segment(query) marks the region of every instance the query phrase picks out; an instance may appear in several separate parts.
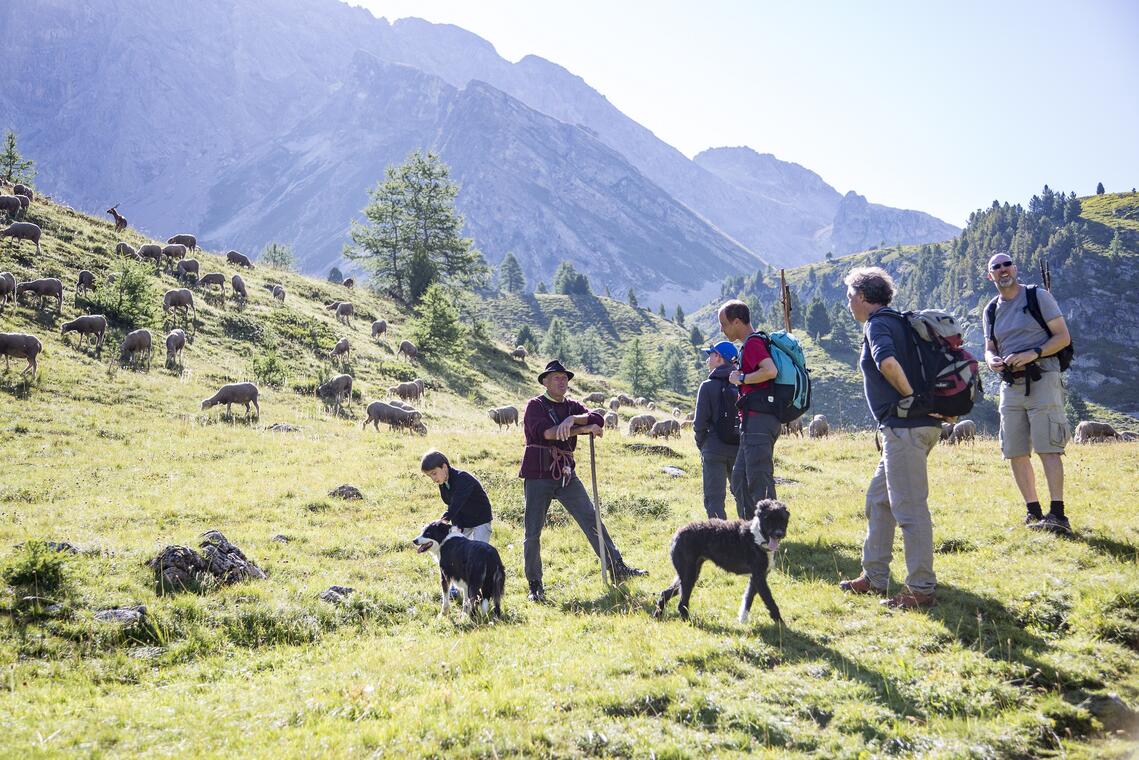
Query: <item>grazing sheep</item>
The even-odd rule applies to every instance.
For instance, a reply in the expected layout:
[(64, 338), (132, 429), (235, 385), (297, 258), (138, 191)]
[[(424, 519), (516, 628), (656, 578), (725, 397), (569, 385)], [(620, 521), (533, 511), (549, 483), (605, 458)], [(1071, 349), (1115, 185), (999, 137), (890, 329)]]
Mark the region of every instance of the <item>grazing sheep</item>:
[(129, 357), (129, 362), (133, 368), (138, 364), (140, 359), (145, 359), (145, 364), (148, 372), (150, 368), (152, 349), (152, 336), (148, 329), (137, 329), (127, 334), (120, 346), (120, 362), (125, 362)]
[(367, 406), (367, 418), (362, 425), (364, 430), (371, 422), (377, 431), (380, 421), (389, 424), (392, 429), (402, 429), (411, 430), (421, 435), (426, 435), (427, 429), (422, 420), (422, 414), (418, 410), (404, 408), (380, 401), (375, 401)]
[(680, 421), (680, 430), (691, 430), (694, 426), (694, 420), (687, 419)]
[(166, 242), (169, 244), (178, 244), (183, 245), (190, 251), (194, 251), (197, 247), (197, 243), (196, 236), (186, 233), (171, 236)]
[(340, 374), (333, 377), (323, 384), (317, 387), (316, 392), (319, 397), (332, 397), (334, 405), (338, 413), (342, 403), (346, 398), (350, 403), (353, 381), (353, 377), (348, 374)]
[(783, 435), (796, 435), (802, 438), (803, 426), (803, 422), (801, 416), (792, 421), (782, 425), (782, 429), (781, 431)]
[(420, 378), (415, 378), (412, 382), (417, 385), (420, 391), (420, 396), (425, 398), (425, 389), (426, 391), (425, 381)]
[(951, 441), (954, 445), (965, 441), (974, 442), (976, 433), (976, 426), (974, 421), (970, 420), (963, 420), (954, 424)]
[(179, 363), (181, 359), (181, 354), (186, 344), (186, 334), (181, 328), (176, 328), (167, 334), (165, 341), (167, 352), (166, 365), (172, 367)]
[(204, 287), (215, 285), (219, 287), (224, 301), (224, 291), (225, 277), (223, 273), (215, 272), (211, 272), (201, 276), (198, 281), (198, 285)]
[(410, 359), (415, 359), (418, 355), (418, 351), (415, 345), (410, 340), (402, 340), (398, 349), (397, 354), (403, 354)]
[(417, 411), (415, 407), (401, 400), (397, 399), (390, 399), (387, 403), (391, 405), (407, 411)]
[(16, 303), (20, 304), (22, 293), (31, 293), (39, 296), (39, 308), (43, 310), (45, 298), (57, 298), (57, 314), (61, 312), (63, 296), (63, 284), (58, 278), (43, 278), (32, 281), (19, 283), (16, 287)]
[(123, 231), (128, 225), (126, 218), (121, 215), (117, 210), (118, 203), (116, 204), (105, 212), (113, 216), (116, 231)]
[(186, 278), (192, 273), (196, 278), (200, 271), (200, 263), (195, 259), (186, 259), (178, 262), (175, 273), (178, 279)]
[(201, 409), (206, 410), (216, 405), (225, 404), (226, 408), (226, 414), (232, 416), (231, 407), (232, 403), (244, 404), (246, 409), (246, 417), (250, 418), (250, 405), (256, 409), (256, 417), (260, 417), (259, 402), (259, 390), (255, 384), (247, 382), (225, 384), (211, 397), (202, 401)]
[(35, 196), (33, 190), (28, 186), (21, 183), (14, 184), (13, 193), (16, 195), (24, 196), (30, 200), (34, 200)]
[(808, 433), (810, 438), (814, 438), (829, 437), (829, 425), (825, 415), (819, 414), (814, 416), (808, 426)]
[(248, 297), (244, 281), (242, 277), (238, 274), (234, 274), (231, 279), (231, 286), (236, 296), (245, 301)]
[(953, 423), (945, 422), (941, 424), (941, 432), (939, 440), (950, 444), (954, 426)]
[(31, 201), (29, 198), (23, 195), (17, 194), (15, 197), (18, 199), (21, 205), (21, 209), (24, 216), (26, 217), (26, 213), (30, 205)]
[(172, 268), (174, 261), (180, 261), (185, 259), (188, 252), (188, 247), (182, 244), (169, 244), (162, 247), (162, 252), (163, 258), (166, 263), (168, 268)]
[(600, 392), (593, 392), (588, 394), (581, 399), (581, 403), (585, 404), (604, 403), (606, 399), (605, 393)]
[(354, 305), (350, 302), (339, 302), (335, 309), (336, 319), (351, 328), (350, 318), (354, 315)]
[(39, 226), (33, 223), (27, 222), (14, 222), (3, 230), (0, 230), (0, 238), (9, 237), (17, 241), (21, 244), (25, 240), (33, 242), (36, 248), (37, 255), (42, 255), (42, 251), (40, 246), (41, 230)]
[(644, 397), (636, 397), (635, 401), (635, 405), (639, 407), (647, 405), (648, 399)]
[(371, 337), (373, 338), (384, 335), (389, 327), (386, 320), (377, 320), (372, 323), (371, 332)]
[(674, 418), (681, 418), (681, 409), (674, 406), (672, 410), (672, 414)]
[(1111, 424), (1091, 421), (1081, 421), (1076, 428), (1074, 439), (1076, 443), (1086, 444), (1084, 443), (1102, 442), (1109, 440), (1121, 440), (1121, 437)]
[(164, 317), (173, 309), (180, 309), (185, 317), (189, 317), (189, 311), (193, 309), (193, 317), (196, 322), (196, 309), (192, 292), (184, 288), (168, 290), (165, 294), (163, 301), (163, 309)]
[(421, 399), (423, 395), (423, 390), (421, 386), (415, 382), (402, 382), (388, 388), (388, 392), (390, 396), (408, 400), (413, 400), (417, 401)]
[(162, 261), (163, 251), (162, 245), (154, 244), (143, 244), (136, 252), (137, 257), (141, 260), (150, 260), (154, 261), (157, 270)]
[(667, 438), (673, 435), (679, 437), (680, 425), (676, 420), (663, 420), (653, 424), (649, 430), (650, 437), (656, 438), (663, 437)]
[(1118, 433), (1123, 441), (1131, 442), (1139, 440), (1139, 432), (1129, 430), (1125, 430)]
[(14, 195), (0, 195), (0, 210), (8, 214), (10, 221), (15, 221), (21, 213), (23, 206), (18, 196)]
[(336, 359), (341, 357), (345, 357), (347, 361), (350, 361), (350, 345), (347, 338), (340, 338), (330, 353), (330, 359)]
[(248, 257), (234, 250), (230, 250), (226, 254), (227, 263), (245, 267), (253, 270), (255, 267)]
[(652, 426), (656, 424), (657, 420), (652, 414), (635, 415), (629, 422), (628, 429), (628, 434), (631, 435), (638, 433), (646, 433), (650, 431)]
[(517, 346), (511, 353), (511, 357), (520, 361), (524, 363), (528, 355), (528, 352), (526, 348), (522, 346)]
[(102, 315), (85, 315), (64, 323), (61, 327), (61, 335), (65, 335), (70, 332), (77, 332), (81, 335), (80, 348), (85, 344), (88, 335), (94, 336), (96, 352), (101, 349), (107, 327), (107, 319)]
[(42, 351), (43, 347), (39, 339), (32, 335), (19, 333), (0, 333), (0, 352), (5, 358), (5, 372), (10, 370), (9, 357), (26, 359), (28, 363), (20, 375), (25, 376), (30, 375), (34, 378), (38, 370), (38, 366), (36, 358)]
[(685, 415), (682, 421), (694, 422), (695, 415), (695, 411), (691, 411)]
[(115, 254), (139, 260), (140, 258), (135, 248), (128, 243), (120, 240), (115, 247)]
[(272, 294), (273, 298), (279, 301), (284, 302), (286, 295), (286, 291), (284, 287), (280, 285), (275, 285), (272, 289)]
[(0, 307), (6, 304), (15, 296), (16, 286), (16, 281), (14, 275), (9, 272), (2, 272), (0, 275)]
[(513, 406), (505, 406), (488, 410), (488, 415), (496, 424), (500, 428), (504, 426), (508, 427), (512, 424), (519, 426), (519, 416), (518, 409)]
[(95, 288), (95, 277), (93, 273), (86, 269), (79, 271), (76, 289), (76, 296), (87, 292), (87, 290)]
[(650, 400), (647, 404), (646, 407), (649, 411), (654, 411), (656, 410), (656, 406), (655, 402)]
[(350, 277), (343, 280), (341, 284), (346, 288), (350, 289), (354, 288), (355, 283), (354, 278)]
[(617, 429), (619, 422), (619, 418), (616, 412), (611, 411), (604, 414), (604, 427), (607, 429)]
[(610, 410), (615, 412), (620, 408), (621, 404), (619, 397), (613, 397), (608, 400), (607, 405)]
[(635, 406), (637, 402), (633, 398), (627, 395), (622, 393), (623, 394), (618, 394), (617, 398), (619, 399), (621, 405), (628, 406)]

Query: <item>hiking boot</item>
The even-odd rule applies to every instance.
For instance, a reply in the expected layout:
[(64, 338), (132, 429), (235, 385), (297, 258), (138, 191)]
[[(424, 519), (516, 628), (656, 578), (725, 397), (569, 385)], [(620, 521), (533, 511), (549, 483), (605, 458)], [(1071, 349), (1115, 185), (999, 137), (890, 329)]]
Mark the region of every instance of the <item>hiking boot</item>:
[(873, 586), (867, 575), (863, 573), (854, 579), (848, 579), (840, 581), (839, 586), (841, 590), (851, 593), (858, 594), (871, 594), (883, 597), (887, 596), (887, 589)]
[(911, 609), (935, 607), (937, 603), (933, 593), (924, 593), (912, 590), (906, 585), (902, 592), (889, 599), (884, 600), (879, 603), (889, 608), (900, 609)]
[(1063, 536), (1072, 536), (1073, 532), (1067, 517), (1061, 517), (1050, 512), (1034, 525), (1030, 526), (1031, 529), (1051, 532)]
[(458, 588), (451, 587), (448, 593), (449, 599), (452, 601), (458, 601), (461, 597), (461, 593)]
[(1037, 524), (1043, 519), (1043, 515), (1038, 516), (1030, 512), (1025, 514), (1024, 522), (1025, 526), (1031, 529), (1036, 528)]
[(540, 603), (545, 602), (546, 599), (543, 585), (541, 581), (529, 581), (529, 588), (528, 601)]
[(632, 577), (641, 576), (648, 576), (648, 570), (631, 567), (623, 563), (611, 565), (611, 572), (613, 580), (618, 583)]

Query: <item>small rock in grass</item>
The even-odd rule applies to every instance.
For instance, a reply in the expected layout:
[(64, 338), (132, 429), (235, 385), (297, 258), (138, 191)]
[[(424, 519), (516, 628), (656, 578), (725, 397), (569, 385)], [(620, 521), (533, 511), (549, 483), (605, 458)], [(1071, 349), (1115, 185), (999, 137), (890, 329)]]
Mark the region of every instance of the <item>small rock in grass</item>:
[(1107, 731), (1113, 731), (1120, 730), (1132, 733), (1139, 731), (1139, 713), (1132, 709), (1115, 693), (1092, 695), (1080, 703), (1078, 707), (1086, 710), (1097, 718), (1104, 726)]
[(334, 585), (319, 594), (319, 598), (323, 601), (335, 604), (341, 603), (345, 601), (347, 596), (354, 592), (354, 588), (336, 585)]
[(94, 619), (101, 622), (117, 623), (126, 626), (133, 625), (141, 621), (146, 615), (146, 606), (139, 605), (135, 607), (117, 608), (103, 610), (95, 613)]
[(265, 428), (268, 430), (278, 432), (300, 432), (301, 428), (287, 423), (275, 423)]
[(686, 474), (685, 471), (678, 467), (672, 466), (662, 466), (662, 472), (668, 475), (673, 478), (682, 477)]
[(364, 498), (363, 493), (355, 486), (348, 484), (343, 484), (329, 492), (329, 496), (351, 500), (360, 500)]
[(290, 541), (289, 537), (283, 534), (277, 534), (270, 539), (275, 542), (282, 543), (287, 543)]

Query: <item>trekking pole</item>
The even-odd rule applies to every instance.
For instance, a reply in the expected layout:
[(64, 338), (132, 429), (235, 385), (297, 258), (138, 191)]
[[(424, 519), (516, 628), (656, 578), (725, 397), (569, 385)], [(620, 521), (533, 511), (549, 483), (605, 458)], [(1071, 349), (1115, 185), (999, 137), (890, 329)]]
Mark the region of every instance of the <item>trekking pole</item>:
[(601, 565), (601, 574), (603, 585), (609, 585), (611, 579), (607, 579), (607, 553), (604, 538), (604, 531), (601, 516), (601, 507), (598, 495), (597, 474), (595, 451), (594, 434), (590, 432), (589, 437), (593, 497), (596, 516), (596, 527), (598, 546), (598, 553)]
[(790, 292), (785, 279), (785, 270), (780, 268), (781, 294), (781, 298), (785, 328), (786, 331), (789, 335), (792, 331), (791, 326), (791, 301)]

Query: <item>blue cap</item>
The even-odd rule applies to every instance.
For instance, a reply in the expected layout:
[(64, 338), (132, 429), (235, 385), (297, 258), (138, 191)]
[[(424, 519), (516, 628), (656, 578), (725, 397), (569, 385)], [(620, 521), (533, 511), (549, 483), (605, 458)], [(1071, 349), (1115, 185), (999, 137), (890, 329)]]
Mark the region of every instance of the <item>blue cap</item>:
[(707, 348), (701, 349), (702, 356), (706, 359), (709, 354), (714, 352), (718, 354), (728, 361), (736, 361), (738, 358), (738, 352), (734, 344), (729, 341), (721, 341)]

